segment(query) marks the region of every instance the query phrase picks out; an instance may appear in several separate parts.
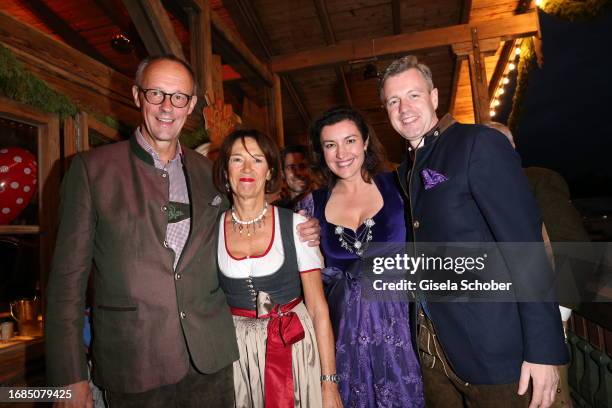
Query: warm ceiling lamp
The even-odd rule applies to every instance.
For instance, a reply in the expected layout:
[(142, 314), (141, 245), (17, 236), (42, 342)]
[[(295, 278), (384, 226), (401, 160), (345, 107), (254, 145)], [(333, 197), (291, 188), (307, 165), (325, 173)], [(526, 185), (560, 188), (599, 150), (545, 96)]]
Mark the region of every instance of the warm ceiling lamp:
[(123, 34), (117, 34), (112, 37), (111, 42), (111, 47), (116, 51), (121, 54), (130, 54), (133, 50), (133, 46), (132, 42), (128, 37)]

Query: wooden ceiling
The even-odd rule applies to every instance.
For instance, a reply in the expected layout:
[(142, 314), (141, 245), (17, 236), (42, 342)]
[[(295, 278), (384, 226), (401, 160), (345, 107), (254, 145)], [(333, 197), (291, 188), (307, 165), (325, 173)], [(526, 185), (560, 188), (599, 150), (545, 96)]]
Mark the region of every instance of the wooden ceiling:
[[(365, 40), (446, 27), (469, 22), (479, 22), (507, 17), (526, 11), (530, 2), (514, 0), (210, 0), (211, 9), (218, 15), (226, 26), (235, 31), (254, 54), (264, 62), (277, 61), (284, 56), (358, 40)], [(1, 0), (0, 10), (71, 46), (126, 75), (132, 77), (139, 60), (146, 56), (145, 48), (122, 0)], [(404, 150), (403, 140), (392, 130), (380, 105), (376, 87), (377, 78), (365, 76), (369, 63), (381, 72), (397, 55), (362, 60), (282, 72), (282, 101), (285, 138), (287, 143), (304, 142), (310, 121), (325, 110), (339, 104), (352, 105), (365, 113), (388, 151), (390, 160), (399, 161)], [(461, 122), (474, 122), (468, 63), (457, 59), (449, 45), (415, 51), (417, 56), (430, 66), (439, 92), (439, 115), (451, 111)], [(244, 96), (262, 105), (265, 90), (239, 75), (226, 65), (232, 59), (213, 43), (213, 51), (221, 55), (224, 65), (224, 84), (226, 100), (239, 105)], [(187, 58), (191, 50), (188, 20), (176, 0), (163, 1)], [(118, 34), (124, 34), (132, 41), (133, 51), (122, 55), (111, 46), (111, 39)], [(505, 52), (501, 42), (496, 54), (485, 58), (488, 81), (494, 76), (499, 58)]]

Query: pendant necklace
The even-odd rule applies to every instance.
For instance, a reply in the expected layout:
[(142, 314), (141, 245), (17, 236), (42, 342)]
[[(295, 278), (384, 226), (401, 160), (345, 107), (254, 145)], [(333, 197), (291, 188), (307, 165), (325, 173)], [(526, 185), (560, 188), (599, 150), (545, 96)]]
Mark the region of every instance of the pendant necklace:
[(345, 228), (341, 226), (336, 226), (334, 231), (338, 238), (341, 247), (348, 251), (350, 253), (355, 253), (360, 258), (367, 249), (369, 243), (372, 239), (372, 228), (375, 224), (375, 221), (371, 218), (366, 218), (364, 222), (365, 228), (359, 233), (355, 233), (351, 236), (345, 232)]
[(234, 231), (238, 230), (241, 235), (245, 229), (247, 237), (250, 237), (252, 233), (254, 234), (256, 228), (260, 228), (265, 225), (264, 218), (268, 208), (267, 202), (265, 202), (264, 207), (261, 212), (258, 216), (251, 220), (245, 221), (239, 219), (235, 211), (235, 207), (232, 206), (231, 211), (231, 215), (233, 227)]

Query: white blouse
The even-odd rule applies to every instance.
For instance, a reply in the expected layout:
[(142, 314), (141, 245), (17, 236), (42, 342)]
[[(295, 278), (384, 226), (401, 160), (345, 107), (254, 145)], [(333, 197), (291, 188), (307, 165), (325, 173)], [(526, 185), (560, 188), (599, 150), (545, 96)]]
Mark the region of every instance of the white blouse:
[[(218, 239), (218, 261), (221, 272), (227, 277), (237, 279), (245, 279), (249, 277), (260, 277), (274, 274), (282, 265), (284, 260), (283, 239), (280, 228), (277, 206), (273, 206), (272, 217), (274, 223), (271, 241), (263, 254), (238, 258), (234, 257), (228, 250), (227, 239), (225, 232), (225, 220), (226, 214), (220, 219)], [(307, 220), (304, 216), (294, 213), (292, 229), (296, 252), (299, 273), (305, 273), (320, 269), (324, 267), (323, 257), (318, 246), (310, 247), (307, 242), (301, 242), (296, 229), (296, 225)]]

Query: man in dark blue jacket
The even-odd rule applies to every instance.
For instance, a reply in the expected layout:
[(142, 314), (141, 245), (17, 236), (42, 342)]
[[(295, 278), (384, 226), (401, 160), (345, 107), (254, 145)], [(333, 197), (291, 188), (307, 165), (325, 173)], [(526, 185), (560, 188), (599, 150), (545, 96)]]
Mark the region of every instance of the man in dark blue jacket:
[[(382, 77), (380, 95), (393, 128), (409, 142), (408, 155), (398, 170), (399, 179), (406, 193), (408, 240), (416, 242), (457, 242), (504, 243), (542, 242), (541, 222), (537, 207), (521, 167), (520, 159), (504, 136), (494, 130), (482, 126), (458, 124), (449, 114), (438, 120), (436, 113), (439, 95), (433, 85), (430, 69), (411, 55), (392, 62)], [(549, 407), (554, 400), (559, 380), (557, 366), (569, 361), (556, 303), (541, 300), (492, 302), (438, 302), (419, 291), (415, 316), (418, 334), (417, 341), (424, 379), (427, 407), (456, 407), (470, 406), (487, 407)], [(544, 283), (552, 271), (541, 261), (542, 270), (527, 269), (501, 249), (506, 274), (519, 283), (526, 284), (531, 280)], [(535, 257), (545, 259), (544, 248), (539, 244), (531, 244), (542, 248), (534, 251)]]

